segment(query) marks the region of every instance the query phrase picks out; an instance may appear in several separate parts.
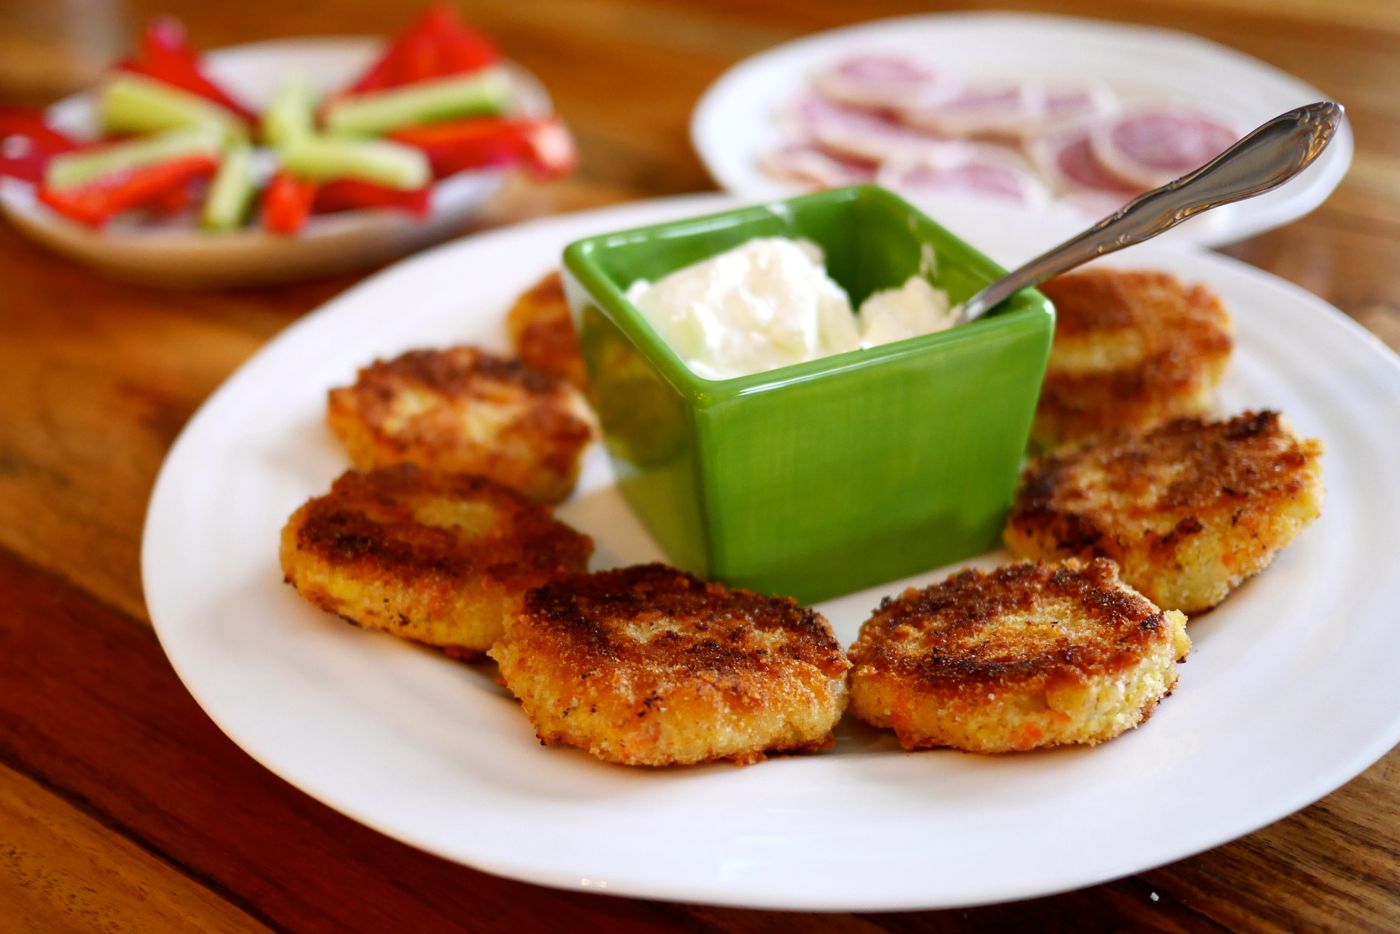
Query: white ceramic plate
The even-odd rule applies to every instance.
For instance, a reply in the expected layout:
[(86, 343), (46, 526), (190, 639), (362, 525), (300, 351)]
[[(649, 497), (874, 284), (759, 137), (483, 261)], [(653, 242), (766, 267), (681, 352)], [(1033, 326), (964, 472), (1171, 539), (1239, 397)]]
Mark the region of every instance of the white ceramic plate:
[[(809, 87), (813, 73), (845, 56), (865, 51), (893, 51), (915, 56), (942, 70), (972, 80), (1014, 77), (1104, 81), (1124, 99), (1164, 100), (1205, 107), (1228, 119), (1244, 133), (1282, 112), (1327, 97), (1324, 93), (1266, 63), (1204, 39), (1176, 31), (1067, 17), (1002, 13), (950, 13), (882, 20), (822, 33), (780, 45), (741, 62), (723, 74), (704, 94), (693, 114), (690, 136), (703, 164), (722, 188), (750, 201), (787, 197), (804, 189), (762, 172), (758, 159), (785, 138), (775, 114)], [(1349, 127), (1344, 126), (1324, 154), (1302, 176), (1273, 193), (1219, 209), (1167, 236), (1208, 245), (1226, 244), (1284, 224), (1313, 210), (1337, 187), (1351, 163), (1353, 145)], [(982, 207), (963, 196), (933, 201), (935, 213), (950, 220), (977, 213)], [(1046, 212), (1072, 216), (1082, 227), (1088, 219), (1053, 201)]]
[[(34, 185), (12, 178), (0, 178), (0, 209), (18, 229), (49, 247), (120, 278), (184, 287), (256, 284), (313, 277), (370, 265), (406, 254), (459, 232), (502, 184), (502, 170), (463, 172), (433, 186), (428, 216), (419, 219), (396, 211), (354, 211), (313, 217), (301, 233), (291, 237), (270, 235), (256, 225), (218, 235), (196, 229), (188, 219), (159, 226), (124, 224), (119, 219), (100, 232), (73, 222), (37, 202)], [(300, 72), (322, 93), (345, 85), (366, 67), (383, 46), (380, 39), (339, 37), (266, 41), (205, 53), (211, 76), (257, 112), (266, 107), (283, 77)], [(81, 138), (94, 136), (96, 125), (92, 96), (84, 92), (52, 106), (48, 116), (57, 128)], [(549, 112), (549, 98), (536, 78), (513, 64), (510, 73), (521, 109), (529, 114)]]
[[(1177, 690), (1145, 727), (1100, 747), (1001, 757), (899, 750), (891, 737), (846, 722), (834, 750), (740, 768), (729, 765), (650, 771), (601, 764), (578, 750), (540, 747), (524, 715), (485, 671), (386, 636), (355, 629), (305, 603), (281, 580), (276, 551), (282, 521), (307, 497), (323, 492), (347, 462), (323, 422), (326, 389), (352, 380), (357, 365), (410, 348), (467, 341), (504, 349), (503, 314), (515, 295), (556, 263), (562, 246), (578, 237), (722, 209), (732, 203), (713, 195), (639, 204), (537, 222), (445, 245), (378, 274), (292, 326), (247, 363), (204, 406), (172, 448), (153, 495), (142, 547), (146, 599), (160, 639), (182, 681), (217, 724), (257, 760), (307, 793), (391, 836), (471, 867), (548, 885), (654, 898), (797, 909), (915, 909), (999, 901), (1079, 887), (1175, 860), (1245, 834), (1314, 801), (1360, 772), (1400, 740), (1400, 709), (1393, 688), (1400, 647), (1393, 634), (1400, 587), (1392, 566), (1400, 499), (1392, 468), (1400, 459), (1400, 364), (1381, 344), (1320, 299), (1236, 261), (1203, 253), (1139, 247), (1129, 259), (1210, 283), (1236, 315), (1239, 350), (1221, 393), (1221, 409), (1280, 406), (1302, 431), (1326, 439), (1326, 513), (1258, 577), (1190, 629), (1196, 644)], [(596, 447), (588, 455), (579, 490), (560, 515), (597, 539), (597, 567), (655, 559), (659, 554), (618, 497), (606, 459)], [(992, 215), (961, 233), (1006, 263), (1031, 254), (1063, 232)], [(820, 605), (847, 644), (889, 585)]]

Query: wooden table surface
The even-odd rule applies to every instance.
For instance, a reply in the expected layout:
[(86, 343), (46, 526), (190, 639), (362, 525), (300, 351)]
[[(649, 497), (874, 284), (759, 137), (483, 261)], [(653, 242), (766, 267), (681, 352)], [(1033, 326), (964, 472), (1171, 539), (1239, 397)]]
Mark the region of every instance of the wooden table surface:
[[(967, 911), (898, 915), (793, 915), (667, 904), (550, 890), (488, 876), (415, 851), (344, 818), (264, 771), (219, 732), (180, 685), (158, 646), (143, 601), (137, 560), (144, 508), (158, 468), (177, 432), (210, 392), (275, 333), (357, 280), (355, 275), (257, 291), (169, 292), (111, 281), (41, 249), (0, 224), (0, 930), (353, 930), (525, 929), (538, 924), (751, 931), (803, 926), (826, 930), (979, 928), (993, 926), (1303, 929), (1400, 928), (1400, 750), (1313, 806), (1248, 837), (1176, 864), (1075, 893)], [(464, 12), (546, 82), (579, 138), (583, 162), (575, 179), (545, 187), (512, 186), (490, 209), (491, 224), (598, 204), (713, 188), (687, 142), (688, 113), (701, 91), (728, 65), (775, 43), (850, 20), (917, 11), (916, 4), (756, 0), (619, 2), (464, 3)], [(1226, 250), (1316, 292), (1400, 349), (1400, 7), (1391, 0), (1165, 0), (1154, 4), (1068, 0), (1023, 8), (1129, 20), (1193, 31), (1288, 69), (1348, 105), (1358, 145), (1352, 172), (1326, 206), (1299, 222)], [(0, 61), (24, 66), (0, 71), (0, 101), (33, 99), (72, 82), (154, 13), (173, 9), (204, 48), (297, 33), (389, 33), (417, 6), (354, 0), (244, 0), (234, 3), (139, 0), (120, 6), (82, 0), (6, 0), (0, 20)], [(73, 62), (46, 48), (57, 24), (78, 36), (90, 59)]]

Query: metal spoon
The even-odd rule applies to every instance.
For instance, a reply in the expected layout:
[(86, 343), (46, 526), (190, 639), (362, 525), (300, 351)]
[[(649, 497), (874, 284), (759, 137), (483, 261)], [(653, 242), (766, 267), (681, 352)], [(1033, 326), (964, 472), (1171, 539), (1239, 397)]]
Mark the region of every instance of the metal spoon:
[(1020, 290), (1033, 286), (1095, 258), (1150, 239), (1207, 210), (1272, 190), (1295, 176), (1315, 160), (1334, 135), (1345, 113), (1342, 105), (1324, 100), (1287, 112), (1261, 125), (1207, 164), (1163, 186), (1143, 194), (1092, 227), (1044, 253), (976, 293), (961, 306), (954, 323), (972, 321)]

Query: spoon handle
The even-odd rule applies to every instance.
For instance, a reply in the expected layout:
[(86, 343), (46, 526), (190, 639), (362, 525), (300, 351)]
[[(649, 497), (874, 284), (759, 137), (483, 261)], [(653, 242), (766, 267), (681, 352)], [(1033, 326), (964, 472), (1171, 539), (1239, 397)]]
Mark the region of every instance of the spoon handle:
[(1201, 213), (1221, 205), (1249, 198), (1276, 188), (1303, 170), (1322, 152), (1340, 125), (1345, 111), (1342, 105), (1324, 100), (1276, 116), (1238, 141), (1212, 161), (1161, 187), (1142, 194), (1090, 228), (1046, 252), (976, 293), (962, 305), (958, 323), (974, 320), (1021, 289), (1033, 286), (1098, 257), (1150, 239)]

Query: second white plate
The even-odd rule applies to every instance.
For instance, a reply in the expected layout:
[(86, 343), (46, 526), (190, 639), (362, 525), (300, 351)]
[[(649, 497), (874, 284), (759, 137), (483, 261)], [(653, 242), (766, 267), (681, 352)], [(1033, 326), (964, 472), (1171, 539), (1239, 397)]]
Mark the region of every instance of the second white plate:
[[(1176, 31), (1077, 18), (1011, 13), (947, 13), (881, 20), (817, 34), (777, 46), (743, 61), (724, 73), (703, 95), (692, 116), (691, 139), (705, 167), (722, 188), (748, 201), (788, 197), (804, 189), (766, 174), (759, 168), (759, 157), (783, 141), (777, 113), (809, 88), (813, 73), (847, 55), (871, 51), (887, 51), (913, 56), (948, 73), (971, 79), (1023, 78), (1104, 81), (1123, 97), (1172, 101), (1203, 106), (1227, 119), (1244, 132), (1285, 111), (1326, 97), (1321, 91), (1268, 64), (1208, 40)], [(1275, 192), (1218, 209), (1167, 236), (1211, 246), (1239, 240), (1287, 223), (1315, 209), (1337, 187), (1351, 163), (1353, 148), (1351, 131), (1345, 124), (1325, 153), (1297, 179)], [(976, 213), (983, 204), (963, 196), (937, 202), (936, 213), (955, 221)], [(1046, 212), (1068, 215), (1068, 208), (1051, 204)], [(1086, 217), (1075, 215), (1072, 219), (1085, 226)]]
[[(300, 502), (325, 490), (347, 462), (324, 425), (326, 389), (352, 381), (357, 365), (413, 347), (468, 342), (504, 349), (503, 315), (514, 296), (554, 265), (564, 244), (579, 237), (723, 209), (733, 202), (709, 195), (639, 204), (538, 222), (442, 246), (373, 277), (292, 326), (246, 364), (199, 410), (168, 456), (150, 504), (142, 555), (146, 600), (162, 645), (186, 686), (217, 724), (253, 757), (308, 794), (397, 839), (479, 869), (543, 884), (644, 897), (792, 909), (916, 909), (1008, 900), (1083, 886), (1171, 861), (1245, 834), (1315, 800), (1363, 770), (1400, 739), (1400, 710), (1392, 690), (1400, 649), (1393, 633), (1400, 581), (1392, 572), (1400, 493), (1391, 466), (1400, 461), (1400, 364), (1379, 342), (1320, 300), (1265, 273), (1205, 252), (1143, 247), (1126, 255), (1129, 263), (1167, 269), (1217, 289), (1237, 321), (1238, 353), (1219, 395), (1222, 412), (1272, 405), (1326, 444), (1326, 512), (1264, 573), (1190, 628), (1195, 646), (1176, 690), (1146, 726), (1100, 747), (1001, 757), (900, 750), (891, 737), (846, 720), (834, 750), (738, 768), (728, 765), (652, 771), (603, 764), (574, 749), (540, 747), (518, 705), (481, 669), (342, 622), (308, 605), (283, 583), (276, 556), (279, 528)], [(597, 568), (654, 559), (658, 553), (618, 496), (607, 461), (595, 447), (561, 516), (598, 540)], [(1030, 220), (985, 215), (957, 231), (1004, 263), (1028, 257), (1064, 233)], [(939, 579), (943, 570), (820, 604), (847, 645), (883, 594)]]

